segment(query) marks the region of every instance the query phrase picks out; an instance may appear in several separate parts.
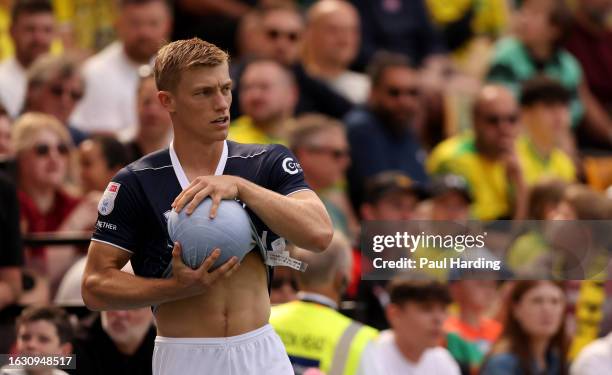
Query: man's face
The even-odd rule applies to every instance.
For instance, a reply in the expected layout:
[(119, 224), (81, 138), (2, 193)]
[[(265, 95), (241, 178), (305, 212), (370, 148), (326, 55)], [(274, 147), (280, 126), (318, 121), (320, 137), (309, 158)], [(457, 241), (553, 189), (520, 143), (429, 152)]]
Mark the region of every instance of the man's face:
[(309, 182), (318, 189), (330, 187), (341, 180), (350, 162), (349, 146), (344, 131), (338, 128), (332, 128), (323, 131), (312, 138), (310, 143), (301, 149), (298, 156), (306, 177)]
[(281, 121), (291, 116), (296, 103), (296, 91), (286, 72), (282, 71), (280, 66), (273, 62), (269, 61), (253, 63), (249, 65), (243, 74), (240, 81), (240, 106), (244, 114), (252, 118), (255, 124), (266, 124)]
[(390, 67), (383, 73), (379, 83), (372, 88), (371, 98), (372, 104), (375, 110), (381, 113), (396, 125), (407, 126), (413, 118), (417, 110), (419, 103), (418, 97), (420, 93), (417, 76), (414, 70), (404, 67)]
[(516, 101), (510, 92), (496, 88), (490, 88), (475, 114), (474, 122), (477, 142), (482, 152), (493, 157), (499, 157), (514, 151), (514, 143), (520, 129), (519, 124), (519, 113)]
[(323, 16), (313, 24), (310, 27), (308, 31), (313, 50), (312, 52), (327, 64), (345, 69), (349, 66), (354, 59), (358, 51), (360, 41), (359, 20), (357, 13), (351, 8), (346, 7), (342, 7)]
[(143, 4), (133, 4), (127, 5), (123, 8), (118, 21), (118, 33), (126, 52), (130, 58), (139, 63), (148, 63), (151, 58), (163, 44), (167, 39), (169, 35), (171, 21), (169, 11), (162, 1), (155, 1)]
[(172, 92), (161, 91), (158, 95), (162, 100), (162, 104), (170, 114), (174, 127), (175, 134), (181, 133), (196, 137), (206, 143), (225, 140), (228, 134), (230, 118), (229, 111), (232, 99), (232, 82), (230, 78), (227, 63), (212, 67), (199, 67), (187, 70), (181, 73), (181, 77), (179, 82)]
[(52, 79), (48, 82), (32, 88), (29, 94), (29, 110), (41, 112), (55, 116), (61, 123), (66, 124), (71, 114), (83, 95), (83, 81), (79, 76), (74, 75), (66, 78), (57, 77)]
[(39, 56), (48, 52), (55, 34), (55, 21), (52, 13), (39, 12), (35, 13), (26, 13), (22, 14), (15, 20), (10, 30), (16, 51), (16, 55), (21, 64), (27, 67)]
[(107, 311), (102, 312), (101, 316), (102, 326), (104, 330), (116, 344), (132, 344), (141, 341), (144, 336), (148, 331), (151, 325), (153, 317), (150, 308), (141, 308), (133, 310)]
[(25, 323), (18, 328), (16, 345), (18, 354), (31, 355), (65, 355), (70, 353), (70, 343), (61, 344), (59, 336), (56, 327), (50, 322), (43, 320), (32, 321)]
[(168, 113), (161, 104), (157, 97), (158, 91), (155, 82), (153, 78), (148, 78), (142, 82), (138, 94), (137, 103), (137, 107), (139, 122), (139, 134), (144, 138), (150, 140), (159, 140), (168, 137), (172, 125), (170, 117)]
[(262, 20), (262, 26), (264, 35), (262, 47), (263, 56), (269, 58), (273, 59), (282, 64), (289, 66), (293, 64), (298, 60), (300, 52), (300, 44), (304, 27), (303, 22), (297, 13), (287, 10), (277, 10), (267, 13)]
[(397, 340), (401, 342), (410, 343), (411, 347), (425, 349), (438, 346), (443, 337), (444, 333), (443, 328), (443, 324), (446, 318), (446, 306), (439, 302), (427, 301), (429, 302), (412, 302), (408, 301), (400, 305), (390, 304), (387, 309), (387, 317), (391, 327), (395, 333)]

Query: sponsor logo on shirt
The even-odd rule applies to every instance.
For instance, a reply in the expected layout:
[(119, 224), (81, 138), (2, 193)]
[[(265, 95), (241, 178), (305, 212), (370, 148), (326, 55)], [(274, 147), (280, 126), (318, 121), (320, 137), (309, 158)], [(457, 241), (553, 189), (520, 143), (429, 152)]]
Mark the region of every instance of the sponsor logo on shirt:
[(115, 231), (117, 230), (117, 226), (114, 224), (103, 221), (98, 220), (96, 224), (96, 227), (100, 229), (107, 229)]
[(114, 182), (110, 182), (105, 191), (98, 205), (98, 210), (100, 214), (104, 216), (109, 215), (113, 211), (114, 207), (114, 203), (119, 190), (121, 184)]
[(294, 158), (288, 157), (283, 160), (282, 165), (282, 169), (283, 167), (284, 171), (292, 175), (299, 173), (302, 169), (299, 163), (295, 161), (294, 162)]

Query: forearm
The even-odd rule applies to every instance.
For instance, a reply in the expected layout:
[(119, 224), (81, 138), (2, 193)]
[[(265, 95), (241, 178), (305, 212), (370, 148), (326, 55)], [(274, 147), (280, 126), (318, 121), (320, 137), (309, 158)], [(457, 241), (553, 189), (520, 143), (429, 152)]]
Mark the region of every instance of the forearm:
[(299, 247), (314, 251), (323, 251), (328, 245), (333, 234), (331, 221), (320, 199), (300, 199), (296, 197), (282, 195), (240, 178), (238, 184), (238, 197), (259, 217), (263, 220), (270, 229)]
[(179, 289), (173, 279), (144, 278), (137, 276), (115, 269), (110, 268), (103, 271), (87, 274), (83, 277), (82, 291), (82, 295), (85, 302), (88, 307), (93, 310), (119, 310), (132, 309), (156, 305), (186, 297)]

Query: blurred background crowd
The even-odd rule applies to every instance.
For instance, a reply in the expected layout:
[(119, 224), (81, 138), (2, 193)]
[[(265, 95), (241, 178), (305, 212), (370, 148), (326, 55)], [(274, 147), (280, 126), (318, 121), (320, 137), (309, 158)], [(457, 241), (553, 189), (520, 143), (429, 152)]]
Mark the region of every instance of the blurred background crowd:
[[(361, 280), (360, 226), (363, 221), (429, 220), (612, 220), (612, 0), (171, 0), (0, 0), (0, 353), (77, 353), (77, 374), (149, 374), (155, 329), (150, 309), (94, 313), (85, 310), (79, 291), (89, 235), (96, 224), (98, 202), (112, 176), (124, 166), (146, 154), (167, 147), (172, 138), (170, 118), (158, 101), (150, 66), (158, 48), (170, 40), (200, 37), (230, 52), (233, 89), (231, 140), (247, 143), (279, 143), (288, 146), (298, 158), (310, 187), (322, 198), (337, 231), (328, 251), (316, 255), (294, 248), (294, 255), (310, 264), (308, 272), (297, 274), (278, 267), (272, 282), (273, 322), (299, 372), (334, 374), (612, 374), (612, 285), (606, 274), (597, 281), (524, 281), (460, 280), (371, 282)], [(548, 261), (545, 239), (527, 234), (507, 252), (508, 267), (536, 268)]]

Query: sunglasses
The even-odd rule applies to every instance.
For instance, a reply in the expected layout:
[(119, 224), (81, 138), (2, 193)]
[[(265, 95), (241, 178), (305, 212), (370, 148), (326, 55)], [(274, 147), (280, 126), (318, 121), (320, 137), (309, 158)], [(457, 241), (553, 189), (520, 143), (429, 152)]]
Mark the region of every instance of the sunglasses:
[(308, 151), (316, 153), (326, 154), (330, 156), (335, 160), (339, 160), (350, 157), (350, 153), (348, 149), (340, 149), (329, 147), (324, 147), (310, 146), (312, 147), (308, 147)]
[(66, 94), (69, 94), (71, 99), (74, 101), (79, 101), (83, 96), (83, 92), (78, 90), (69, 90), (65, 89), (60, 85), (54, 85), (50, 87), (50, 91), (53, 96), (60, 98), (58, 97), (62, 97)]
[(503, 123), (508, 123), (512, 125), (516, 124), (517, 123), (519, 118), (517, 114), (512, 114), (510, 115), (484, 115), (483, 118), (486, 123), (490, 125), (500, 126)]
[(387, 94), (393, 98), (397, 98), (401, 96), (418, 97), (420, 94), (420, 89), (416, 87), (412, 87), (403, 89), (399, 88), (393, 88), (393, 87), (387, 89)]
[(299, 33), (294, 31), (286, 32), (280, 31), (282, 30), (273, 29), (269, 29), (265, 32), (269, 39), (274, 40), (280, 39), (282, 37), (286, 37), (289, 41), (294, 42), (298, 41), (299, 37)]
[(41, 157), (46, 156), (48, 156), (51, 152), (51, 148), (55, 148), (58, 153), (62, 156), (64, 156), (68, 155), (69, 151), (69, 147), (65, 144), (64, 143), (60, 143), (60, 144), (56, 146), (52, 146), (48, 144), (38, 144), (33, 147), (34, 150), (36, 155)]
[(271, 282), (271, 289), (279, 289), (285, 285), (289, 285), (292, 289), (297, 291), (298, 289), (297, 281), (295, 279), (283, 278), (274, 278)]

